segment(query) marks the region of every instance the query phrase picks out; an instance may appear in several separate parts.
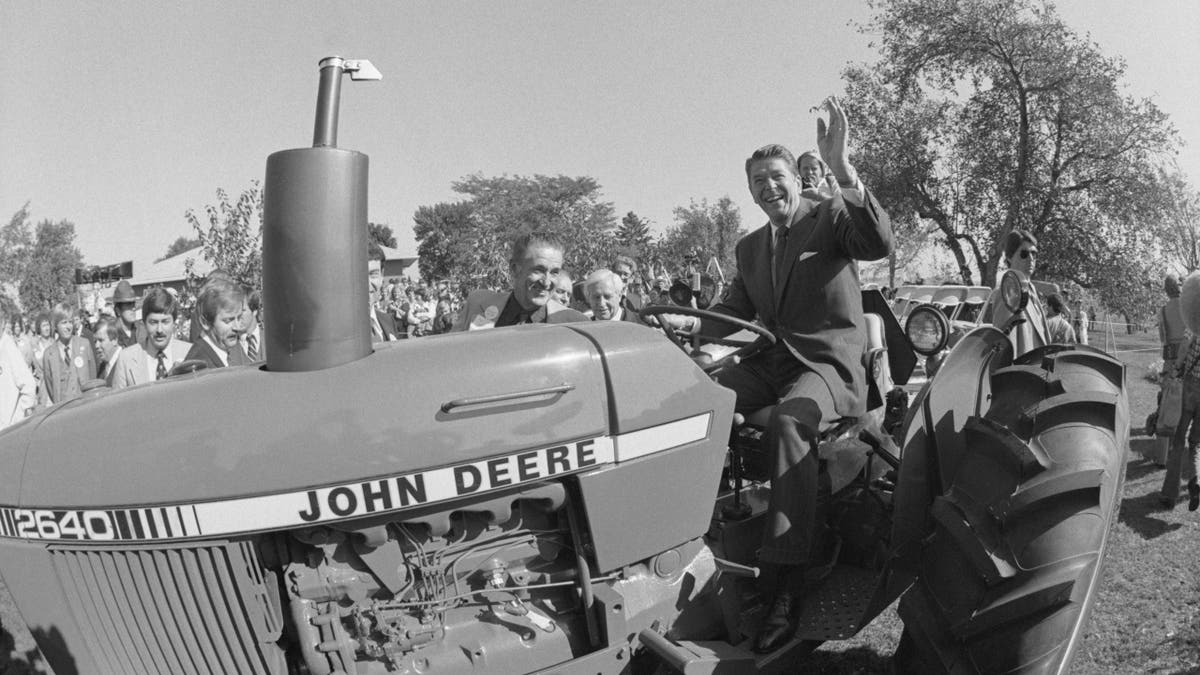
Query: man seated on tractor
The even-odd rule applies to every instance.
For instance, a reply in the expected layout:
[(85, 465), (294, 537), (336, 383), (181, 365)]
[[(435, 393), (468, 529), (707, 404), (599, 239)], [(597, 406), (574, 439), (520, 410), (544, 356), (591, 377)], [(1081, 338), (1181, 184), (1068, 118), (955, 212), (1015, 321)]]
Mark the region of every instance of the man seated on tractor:
[[(738, 271), (725, 300), (710, 309), (749, 321), (756, 318), (779, 338), (774, 346), (718, 373), (717, 381), (737, 392), (736, 411), (745, 415), (774, 404), (764, 437), (765, 449), (774, 458), (771, 470), (772, 489), (759, 562), (775, 567), (775, 596), (753, 647), (760, 652), (771, 652), (791, 639), (802, 601), (805, 569), (820, 564), (813, 542), (818, 522), (818, 461), (816, 451), (819, 435), (841, 417), (863, 416), (867, 391), (862, 360), (866, 338), (856, 260), (877, 260), (889, 255), (893, 246), (889, 218), (871, 194), (864, 189), (847, 157), (848, 124), (838, 101), (832, 97), (825, 102), (830, 125), (818, 120), (819, 151), (841, 189), (829, 199), (802, 185), (795, 157), (781, 145), (769, 145), (754, 151), (745, 166), (750, 192), (770, 222), (740, 240), (736, 248)], [(705, 320), (700, 334), (719, 337), (733, 332), (731, 327)]]
[(558, 238), (548, 233), (532, 232), (517, 239), (513, 244), (510, 267), (513, 290), (507, 293), (484, 289), (473, 291), (468, 297), (453, 331), (474, 330), (530, 323), (563, 323), (589, 320), (586, 316), (561, 304), (552, 298), (552, 292), (563, 264), (564, 246)]

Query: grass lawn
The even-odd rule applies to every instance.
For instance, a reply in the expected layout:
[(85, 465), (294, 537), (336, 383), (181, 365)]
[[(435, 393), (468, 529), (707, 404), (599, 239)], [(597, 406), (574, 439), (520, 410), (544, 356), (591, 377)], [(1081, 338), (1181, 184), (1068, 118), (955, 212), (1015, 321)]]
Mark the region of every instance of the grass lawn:
[[(1127, 474), (1119, 520), (1114, 528), (1100, 592), (1071, 672), (1088, 674), (1149, 673), (1177, 675), (1200, 672), (1200, 512), (1188, 512), (1182, 503), (1171, 512), (1157, 508), (1157, 495), (1165, 471), (1141, 456), (1153, 441), (1141, 434), (1144, 420), (1156, 405), (1157, 385), (1145, 379), (1147, 365), (1158, 359), (1158, 338), (1151, 332), (1118, 337), (1116, 353), (1126, 364), (1133, 430), (1128, 457)], [(851, 640), (826, 643), (804, 663), (810, 673), (886, 673), (903, 626), (892, 607)], [(38, 657), (34, 643), (19, 618), (5, 588), (0, 583), (0, 675), (17, 675), (49, 671)], [(1104, 347), (1103, 336), (1092, 334), (1092, 343)]]

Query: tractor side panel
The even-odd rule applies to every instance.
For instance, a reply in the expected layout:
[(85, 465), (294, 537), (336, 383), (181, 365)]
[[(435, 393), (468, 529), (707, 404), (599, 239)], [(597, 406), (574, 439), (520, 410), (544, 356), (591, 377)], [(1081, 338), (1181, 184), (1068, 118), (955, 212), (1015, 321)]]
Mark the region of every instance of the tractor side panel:
[(598, 571), (602, 574), (662, 552), (703, 534), (710, 525), (713, 506), (726, 451), (724, 429), (728, 427), (727, 421), (718, 436), (615, 466), (594, 471), (580, 477), (579, 484), (589, 523)]

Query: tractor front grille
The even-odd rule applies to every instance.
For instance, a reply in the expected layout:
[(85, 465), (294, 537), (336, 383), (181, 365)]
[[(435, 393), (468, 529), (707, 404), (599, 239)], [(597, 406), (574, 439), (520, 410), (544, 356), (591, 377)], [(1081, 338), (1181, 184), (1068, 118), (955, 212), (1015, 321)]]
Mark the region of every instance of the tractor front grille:
[(282, 629), (282, 617), (274, 578), (261, 570), (252, 542), (242, 541), (130, 548), (52, 548), (50, 557), (67, 601), (94, 658), (104, 673), (123, 675), (260, 673), (271, 674), (287, 672), (282, 650), (276, 644)]

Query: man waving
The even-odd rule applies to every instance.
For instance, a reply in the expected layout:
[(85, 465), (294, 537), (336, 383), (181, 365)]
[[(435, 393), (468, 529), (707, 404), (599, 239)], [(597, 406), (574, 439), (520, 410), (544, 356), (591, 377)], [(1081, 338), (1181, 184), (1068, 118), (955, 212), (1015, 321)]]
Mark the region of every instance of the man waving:
[[(736, 411), (745, 414), (775, 404), (764, 438), (765, 447), (773, 458), (771, 499), (759, 562), (777, 566), (777, 587), (774, 601), (754, 645), (757, 652), (771, 651), (790, 640), (801, 604), (804, 570), (816, 562), (813, 539), (817, 524), (818, 460), (815, 447), (820, 433), (838, 418), (865, 413), (865, 373), (861, 361), (865, 346), (865, 330), (856, 260), (875, 260), (887, 256), (893, 248), (889, 218), (861, 183), (847, 156), (848, 123), (838, 101), (832, 97), (823, 104), (829, 115), (829, 125), (818, 119), (818, 148), (841, 189), (830, 197), (802, 185), (795, 156), (781, 145), (769, 145), (756, 150), (745, 163), (749, 189), (770, 222), (741, 239), (736, 248), (738, 271), (726, 299), (712, 310), (747, 320), (758, 320), (776, 335), (778, 343), (763, 352), (719, 373), (718, 382), (738, 392)], [(727, 326), (705, 321), (701, 333), (720, 337), (733, 331)]]

